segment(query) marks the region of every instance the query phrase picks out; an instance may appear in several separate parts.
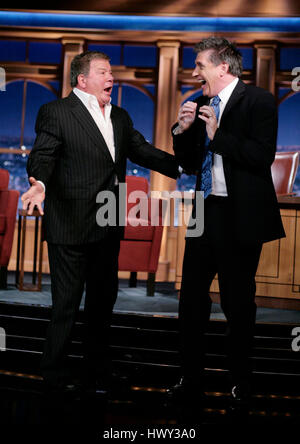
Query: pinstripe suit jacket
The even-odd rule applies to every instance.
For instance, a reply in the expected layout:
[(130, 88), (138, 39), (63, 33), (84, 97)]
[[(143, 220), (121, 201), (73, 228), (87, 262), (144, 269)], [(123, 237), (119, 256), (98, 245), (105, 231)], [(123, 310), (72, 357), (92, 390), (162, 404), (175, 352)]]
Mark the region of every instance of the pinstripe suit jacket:
[(73, 92), (66, 98), (57, 100), (44, 105), (40, 108), (36, 123), (36, 130), (37, 136), (32, 150), (28, 158), (27, 169), (28, 175), (42, 181), (46, 187), (46, 194), (44, 210), (45, 235), (48, 242), (60, 244), (81, 244), (98, 241), (108, 235), (109, 227), (99, 227), (96, 222), (96, 214), (99, 206), (96, 202), (96, 195), (103, 190), (114, 190), (115, 175), (120, 183), (125, 181), (127, 158), (144, 167), (152, 169), (173, 178), (178, 177), (178, 164), (173, 156), (150, 145), (139, 132), (134, 129), (128, 113), (123, 109), (113, 105), (111, 115), (114, 132), (115, 146), (115, 163), (112, 158), (102, 135), (90, 114), (78, 97)]

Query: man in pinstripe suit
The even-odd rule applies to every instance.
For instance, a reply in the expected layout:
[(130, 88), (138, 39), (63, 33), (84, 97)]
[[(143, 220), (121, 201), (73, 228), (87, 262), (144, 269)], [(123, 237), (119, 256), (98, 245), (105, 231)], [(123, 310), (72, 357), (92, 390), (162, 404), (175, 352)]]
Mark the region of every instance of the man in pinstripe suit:
[[(139, 132), (134, 129), (130, 118), (125, 110), (110, 104), (113, 78), (108, 55), (95, 51), (88, 51), (74, 57), (71, 66), (71, 85), (74, 89), (68, 97), (44, 105), (40, 108), (36, 123), (36, 140), (28, 159), (27, 170), (31, 187), (23, 196), (23, 207), (31, 213), (35, 205), (44, 216), (45, 234), (48, 246), (53, 302), (52, 315), (41, 365), (44, 380), (50, 388), (67, 390), (69, 378), (66, 362), (66, 351), (85, 286), (86, 291), (84, 312), (85, 318), (84, 348), (85, 360), (84, 371), (97, 388), (110, 373), (110, 368), (107, 350), (109, 326), (118, 288), (118, 258), (121, 230), (115, 227), (99, 227), (96, 222), (96, 214), (99, 206), (96, 202), (96, 196), (101, 191), (108, 190), (116, 192), (117, 184), (125, 181), (127, 159), (173, 178), (178, 176), (178, 165), (173, 156), (150, 145)], [(45, 198), (44, 211), (41, 205)]]

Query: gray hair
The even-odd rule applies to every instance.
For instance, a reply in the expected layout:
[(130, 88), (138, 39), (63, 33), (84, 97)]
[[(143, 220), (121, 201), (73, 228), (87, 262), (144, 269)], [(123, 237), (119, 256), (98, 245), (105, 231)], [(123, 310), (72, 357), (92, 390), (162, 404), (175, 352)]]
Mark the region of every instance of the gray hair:
[(237, 77), (241, 77), (243, 69), (242, 64), (242, 57), (241, 52), (236, 48), (235, 44), (222, 37), (216, 37), (212, 36), (204, 39), (200, 42), (195, 45), (194, 50), (197, 53), (208, 50), (212, 50), (209, 56), (209, 60), (216, 66), (223, 62), (228, 63), (229, 67), (229, 71), (232, 75)]
[(102, 52), (98, 51), (86, 51), (82, 53), (77, 55), (73, 59), (71, 63), (70, 75), (70, 79), (71, 87), (76, 87), (78, 81), (77, 79), (79, 74), (83, 74), (86, 76), (89, 74), (90, 64), (92, 60), (97, 59), (101, 59), (105, 60), (110, 61), (110, 57), (106, 54)]

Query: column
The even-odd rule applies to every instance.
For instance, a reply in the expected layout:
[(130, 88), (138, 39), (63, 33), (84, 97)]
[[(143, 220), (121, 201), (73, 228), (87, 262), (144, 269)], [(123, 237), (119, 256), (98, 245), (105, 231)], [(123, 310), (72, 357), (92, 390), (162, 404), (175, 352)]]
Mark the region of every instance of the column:
[(84, 40), (62, 39), (63, 49), (63, 66), (62, 89), (62, 97), (66, 97), (70, 93), (72, 89), (70, 83), (70, 67), (72, 59), (78, 54), (83, 53)]
[[(159, 48), (159, 66), (157, 92), (157, 102), (156, 113), (155, 134), (154, 145), (173, 154), (172, 147), (171, 126), (176, 122), (178, 110), (177, 107), (177, 79), (179, 55), (178, 55), (180, 43), (175, 41), (160, 41), (156, 43)], [(151, 172), (151, 190), (171, 190), (175, 189), (176, 184), (174, 180), (155, 172)]]
[[(178, 110), (177, 99), (177, 79), (179, 59), (179, 50), (180, 42), (176, 41), (158, 41), (157, 45), (159, 49), (159, 62), (156, 116), (154, 145), (157, 147), (173, 154), (172, 145), (171, 128), (177, 119)], [(175, 272), (169, 269), (170, 261), (168, 257), (168, 240), (172, 230), (172, 227), (165, 227), (163, 234), (162, 243), (160, 254), (158, 277), (161, 280), (169, 280), (169, 274)], [(176, 181), (151, 170), (151, 189), (155, 191), (173, 191), (176, 187)]]
[(257, 55), (256, 83), (256, 85), (265, 89), (269, 91), (273, 94), (275, 94), (275, 85), (276, 63), (276, 51), (277, 45), (273, 43), (263, 43), (259, 44), (255, 44)]

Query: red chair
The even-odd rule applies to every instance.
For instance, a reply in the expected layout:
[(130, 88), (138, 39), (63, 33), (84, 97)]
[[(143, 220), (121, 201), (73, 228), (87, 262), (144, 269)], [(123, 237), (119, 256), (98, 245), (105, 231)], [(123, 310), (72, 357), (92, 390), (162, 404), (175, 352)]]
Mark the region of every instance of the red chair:
[[(128, 202), (128, 198), (133, 191), (141, 191), (147, 195), (149, 190), (148, 182), (144, 177), (126, 176), (127, 192), (127, 217), (124, 236), (124, 240), (121, 241), (119, 257), (119, 271), (131, 271), (129, 287), (135, 287), (137, 279), (137, 272), (148, 272), (147, 289), (147, 296), (153, 296), (155, 287), (155, 274), (157, 270), (163, 230), (162, 217), (162, 199), (152, 199), (142, 200), (143, 198), (135, 200), (135, 202)], [(148, 209), (147, 214), (147, 219), (143, 218), (142, 212), (135, 215), (134, 206), (135, 208), (139, 200), (144, 209)], [(156, 219), (156, 225), (152, 226), (150, 222)], [(141, 222), (146, 225), (136, 225)]]
[(277, 195), (291, 195), (294, 193), (292, 191), (299, 163), (299, 152), (277, 152), (275, 158), (275, 159), (271, 167), (271, 171), (274, 185), (275, 189)]
[(19, 196), (19, 192), (15, 190), (8, 190), (9, 178), (9, 172), (4, 169), (0, 169), (0, 288), (4, 290), (7, 286), (7, 269), (11, 254), (16, 220), (16, 216)]

